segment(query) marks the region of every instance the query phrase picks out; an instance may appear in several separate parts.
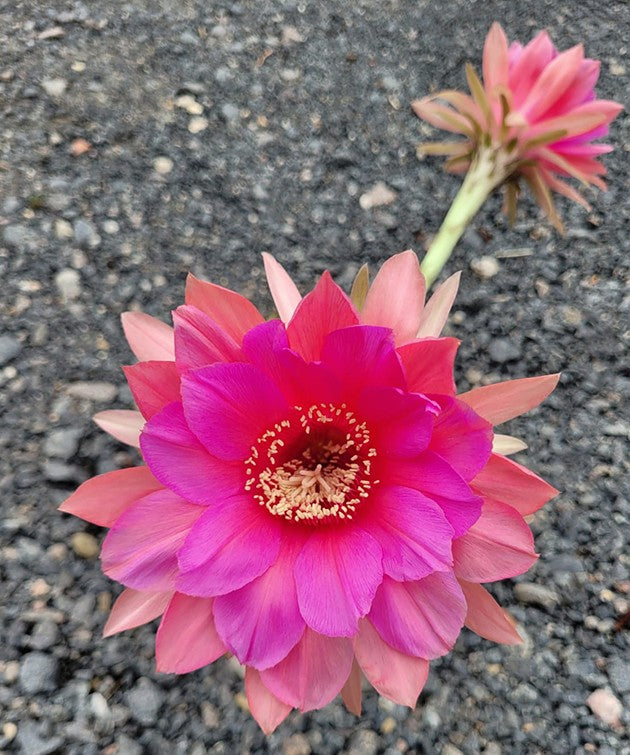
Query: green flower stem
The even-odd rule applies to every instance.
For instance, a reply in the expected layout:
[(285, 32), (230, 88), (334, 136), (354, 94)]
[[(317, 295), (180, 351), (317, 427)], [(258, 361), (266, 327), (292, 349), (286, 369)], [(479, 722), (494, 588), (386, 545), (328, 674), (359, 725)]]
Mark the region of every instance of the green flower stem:
[(468, 225), (491, 193), (506, 178), (506, 173), (496, 152), (490, 149), (481, 151), (476, 155), (456, 196), (438, 231), (421, 263), (421, 269), (426, 281), (427, 288), (431, 286), (448, 260), (454, 248)]

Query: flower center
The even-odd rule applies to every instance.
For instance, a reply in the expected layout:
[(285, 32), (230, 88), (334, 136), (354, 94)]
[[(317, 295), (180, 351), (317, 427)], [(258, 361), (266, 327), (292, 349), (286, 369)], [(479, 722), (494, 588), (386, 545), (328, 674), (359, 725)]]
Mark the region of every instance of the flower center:
[(291, 521), (304, 521), (314, 524), (335, 519), (350, 520), (357, 507), (373, 485), (379, 482), (372, 477), (372, 462), (377, 450), (371, 446), (370, 434), (365, 422), (360, 422), (346, 405), (316, 404), (305, 410), (298, 406), (294, 407), (291, 416), (265, 431), (254, 444), (250, 458), (245, 462), (248, 478), (245, 488), (253, 494), (254, 498), (271, 513)]

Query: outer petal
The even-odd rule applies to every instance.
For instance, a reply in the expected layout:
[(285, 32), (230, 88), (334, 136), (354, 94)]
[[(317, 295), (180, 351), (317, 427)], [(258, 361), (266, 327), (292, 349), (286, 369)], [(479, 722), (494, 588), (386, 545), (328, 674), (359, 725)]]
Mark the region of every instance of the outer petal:
[(186, 499), (198, 503), (206, 505), (211, 504), (241, 490), (244, 483), (244, 472), (243, 465), (224, 462), (210, 455), (187, 426), (181, 403), (174, 403), (169, 405), (147, 423), (141, 436), (141, 446), (143, 455), (155, 477), (165, 485)]
[(279, 526), (267, 512), (263, 511), (246, 496), (239, 497), (235, 496), (208, 507), (190, 531), (178, 554), (179, 573), (176, 589), (187, 594), (208, 597), (229, 593), (247, 584), (265, 572), (275, 561), (278, 555), (281, 537)]
[(483, 56), (483, 75), (486, 92), (490, 93), (496, 85), (508, 85), (508, 45), (506, 36), (501, 26), (498, 22), (494, 22), (491, 27), (485, 41)]
[(467, 603), (467, 610), (465, 625), (477, 634), (491, 641), (512, 645), (521, 644), (523, 641), (515, 628), (514, 620), (494, 599), (487, 590), (478, 584), (459, 580), (463, 592)]
[(386, 574), (399, 581), (408, 581), (420, 579), (435, 571), (449, 571), (453, 563), (451, 548), (453, 530), (438, 505), (413, 489), (396, 486), (381, 486), (375, 490), (371, 503), (374, 509), (369, 521), (365, 521), (363, 525), (381, 545), (383, 553), (383, 569)]
[(477, 388), (459, 395), (458, 398), (466, 403), (479, 415), (494, 425), (499, 424), (526, 412), (537, 406), (553, 391), (559, 380), (560, 374), (548, 375), (507, 381)]
[(170, 491), (161, 490), (150, 494), (139, 500), (117, 519), (104, 541), (101, 555), (103, 571), (111, 578), (135, 589), (156, 592), (174, 589), (177, 566), (176, 554), (194, 523), (204, 511), (202, 507), (187, 503)]
[(167, 405), (180, 399), (180, 380), (175, 361), (144, 361), (132, 366), (123, 367), (126, 378), (137, 405), (145, 419), (149, 419)]
[(245, 673), (245, 690), (250, 711), (252, 715), (266, 735), (270, 735), (292, 710), (292, 706), (285, 704), (272, 694), (262, 682), (259, 672), (251, 667), (247, 667)]
[(410, 342), (397, 349), (398, 355), (401, 359), (407, 380), (408, 390), (422, 394), (432, 393), (454, 395), (456, 390), (453, 376), (454, 360), (460, 341), (454, 338), (426, 338)]
[(352, 636), (357, 630), (357, 620), (368, 612), (383, 574), (381, 546), (371, 535), (357, 527), (336, 529), (325, 527), (311, 535), (298, 557), (295, 566), (295, 576), (298, 601), (302, 615), (309, 626), (321, 634), (328, 636)]
[(329, 273), (325, 272), (313, 290), (302, 299), (286, 329), (290, 344), (307, 362), (319, 360), (325, 338), (332, 331), (358, 324), (358, 316), (349, 298), (333, 281)]
[(212, 613), (212, 600), (192, 597), (175, 592), (158, 629), (156, 639), (156, 667), (159, 672), (183, 674), (193, 671), (211, 663), (225, 653), (226, 649), (216, 631)]
[(493, 437), (493, 445), (492, 447), (493, 453), (507, 456), (526, 449), (528, 445), (520, 439), (513, 436), (499, 434), (495, 433)]
[(287, 704), (305, 711), (321, 708), (328, 704), (341, 690), (347, 679), (352, 668), (353, 652), (351, 640), (343, 637), (325, 637), (307, 628), (302, 638), (285, 659), (275, 666), (261, 672), (261, 678), (264, 684), (274, 695)]
[(276, 383), (282, 383), (283, 371), (278, 356), (283, 350), (288, 348), (288, 341), (285, 328), (282, 322), (276, 319), (265, 322), (251, 330), (243, 337), (242, 350), (247, 360), (263, 371)]
[(210, 453), (228, 461), (244, 460), (248, 458), (257, 438), (289, 414), (289, 406), (275, 383), (254, 365), (243, 363), (214, 365), (190, 372), (182, 380), (182, 391), (184, 411), (188, 425)]
[(368, 325), (383, 326), (392, 329), (397, 346), (415, 338), (418, 329), (425, 296), (425, 281), (421, 273), (417, 255), (410, 249), (391, 257), (383, 264), (369, 290), (361, 316), (362, 322)]
[(266, 277), (276, 308), (281, 319), (284, 323), (288, 323), (291, 319), (302, 298), (296, 285), (280, 263), (277, 262), (273, 256), (264, 252), (262, 253)]
[(140, 592), (127, 587), (119, 596), (113, 606), (103, 631), (103, 636), (107, 637), (122, 631), (134, 628), (147, 623), (163, 614), (173, 594), (171, 591), (163, 592)]
[(538, 558), (535, 552), (532, 534), (522, 517), (512, 508), (506, 505), (490, 501), (484, 501), (481, 516), (468, 532), (453, 543), (453, 553), (455, 561), (455, 572), (457, 576), (472, 582), (490, 582), (515, 576), (528, 570)]
[(574, 79), (584, 59), (583, 46), (579, 44), (561, 53), (547, 65), (521, 105), (517, 108), (530, 122), (534, 122), (544, 114), (566, 91)]
[(106, 432), (118, 440), (128, 445), (135, 447), (139, 447), (139, 441), (140, 433), (145, 423), (144, 419), (140, 412), (129, 410), (108, 410), (97, 413), (93, 417), (94, 422)]
[(241, 663), (261, 669), (274, 665), (284, 658), (299, 640), (305, 629), (305, 623), (299, 611), (294, 580), (292, 576), (296, 557), (302, 542), (298, 534), (295, 540), (286, 538), (282, 545), (277, 559), (265, 573), (240, 589), (215, 599), (214, 612), (217, 631)]
[(436, 290), (427, 303), (422, 312), (418, 330), (416, 338), (439, 337), (443, 329), (456, 296), (460, 282), (461, 272), (457, 272), (444, 281)]
[(435, 573), (418, 582), (397, 582), (386, 576), (376, 595), (369, 618), (383, 640), (402, 653), (428, 659), (432, 659), (448, 653), (452, 648), (463, 625), (466, 608), (465, 600), (457, 581), (451, 573)]
[(120, 315), (125, 336), (134, 355), (141, 361), (151, 360), (168, 361), (174, 361), (174, 337), (173, 328), (157, 319), (141, 312), (126, 312)]
[(362, 690), (362, 677), (361, 670), (356, 660), (354, 658), (351, 671), (349, 676), (341, 691), (342, 698), (348, 711), (358, 716), (361, 716)]
[(355, 654), (360, 666), (368, 680), (381, 695), (400, 705), (415, 706), (418, 697), (428, 677), (429, 663), (425, 659), (403, 654), (384, 642), (369, 620), (361, 619), (359, 623), (359, 631), (354, 641)]
[(471, 484), (472, 488), (481, 496), (507, 504), (516, 509), (523, 516), (533, 513), (558, 494), (557, 490), (528, 469), (513, 461), (497, 454), (492, 454), (487, 464), (475, 478)]
[(235, 292), (212, 283), (200, 280), (189, 274), (186, 281), (185, 301), (187, 305), (192, 305), (206, 314), (220, 326), (239, 344), (247, 331), (264, 321), (263, 317), (249, 300)]
[(155, 478), (147, 467), (134, 467), (126, 469), (111, 471), (97, 476), (86, 481), (67, 499), (59, 507), (60, 511), (74, 515), (94, 524), (105, 527), (111, 527), (118, 517), (139, 499), (163, 487)]
[(183, 373), (189, 370), (220, 362), (235, 362), (241, 359), (239, 343), (210, 317), (200, 310), (193, 306), (181, 306), (174, 311), (173, 316), (175, 328), (175, 351), (178, 370)]

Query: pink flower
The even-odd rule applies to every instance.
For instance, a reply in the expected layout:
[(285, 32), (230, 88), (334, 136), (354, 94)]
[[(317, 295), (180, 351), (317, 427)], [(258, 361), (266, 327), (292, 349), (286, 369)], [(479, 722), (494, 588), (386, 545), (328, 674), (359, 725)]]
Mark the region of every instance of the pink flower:
[(173, 312), (174, 329), (142, 313), (125, 313), (122, 326), (139, 363), (124, 369), (140, 412), (104, 411), (95, 420), (116, 438), (140, 448), (147, 465), (106, 473), (84, 483), (60, 508), (110, 530), (101, 549), (104, 573), (125, 586), (104, 629), (107, 635), (162, 617), (156, 639), (157, 670), (182, 674), (209, 664), (229, 650), (246, 666), (245, 687), (252, 713), (266, 733), (272, 731), (294, 707), (304, 711), (323, 707), (341, 692), (350, 710), (360, 713), (362, 673), (379, 692), (398, 703), (413, 706), (426, 680), (429, 661), (449, 652), (464, 624), (488, 639), (510, 643), (520, 641), (512, 622), (481, 584), (524, 573), (537, 558), (524, 516), (534, 512), (558, 492), (538, 477), (504, 455), (524, 446), (513, 438), (494, 435), (493, 426), (536, 406), (556, 385), (557, 375), (519, 380), (479, 388), (456, 397), (452, 371), (458, 340), (439, 336), (457, 289), (458, 275), (447, 280), (424, 307), (424, 283), (415, 254), (409, 250), (386, 261), (366, 295), (354, 287), (360, 312), (326, 272), (304, 299), (280, 265), (267, 254), (264, 265), (280, 319), (265, 322), (253, 305), (236, 293), (188, 276), (185, 304)]
[(596, 157), (612, 150), (612, 146), (592, 143), (608, 133), (608, 125), (623, 108), (614, 101), (595, 99), (594, 87), (599, 75), (600, 62), (585, 58), (581, 43), (559, 54), (546, 32), (541, 32), (525, 46), (515, 42), (509, 45), (502, 27), (495, 21), (487, 35), (483, 55), (483, 85), (471, 65), (467, 65), (466, 70), (471, 96), (450, 89), (412, 103), (416, 114), (436, 127), (466, 136), (466, 141), (424, 145), (424, 152), (449, 155), (446, 167), (455, 172), (464, 172), (482, 155), (491, 156), (494, 186), (507, 181), (507, 208), (512, 218), (515, 214), (519, 177), (526, 180), (544, 211), (558, 228), (562, 227), (551, 197), (550, 190), (560, 193), (588, 208), (588, 203), (580, 193), (561, 178), (573, 177), (586, 186), (592, 184), (605, 190), (606, 186), (601, 177), (607, 171)]

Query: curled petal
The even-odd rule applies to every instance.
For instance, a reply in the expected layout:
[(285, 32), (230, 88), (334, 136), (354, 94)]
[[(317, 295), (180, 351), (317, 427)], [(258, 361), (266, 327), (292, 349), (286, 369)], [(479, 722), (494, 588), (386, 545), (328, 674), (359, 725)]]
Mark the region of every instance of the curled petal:
[(454, 338), (423, 338), (405, 344), (396, 350), (401, 360), (406, 374), (408, 389), (414, 392), (426, 394), (437, 393), (437, 394), (454, 395), (456, 390), (453, 375), (453, 368), (455, 356), (460, 342)]
[(169, 361), (144, 361), (132, 366), (128, 366), (123, 368), (128, 383), (137, 405), (145, 419), (149, 419), (167, 405), (180, 399), (180, 379), (175, 362)]
[(115, 601), (103, 631), (103, 636), (107, 637), (122, 631), (134, 628), (147, 623), (162, 615), (173, 595), (172, 591), (162, 592), (145, 592), (137, 591), (131, 588), (126, 588)]
[(210, 317), (194, 306), (186, 305), (177, 308), (173, 314), (175, 329), (175, 351), (178, 370), (183, 373), (191, 369), (202, 367), (219, 362), (232, 362), (241, 360), (239, 345), (234, 338)]

